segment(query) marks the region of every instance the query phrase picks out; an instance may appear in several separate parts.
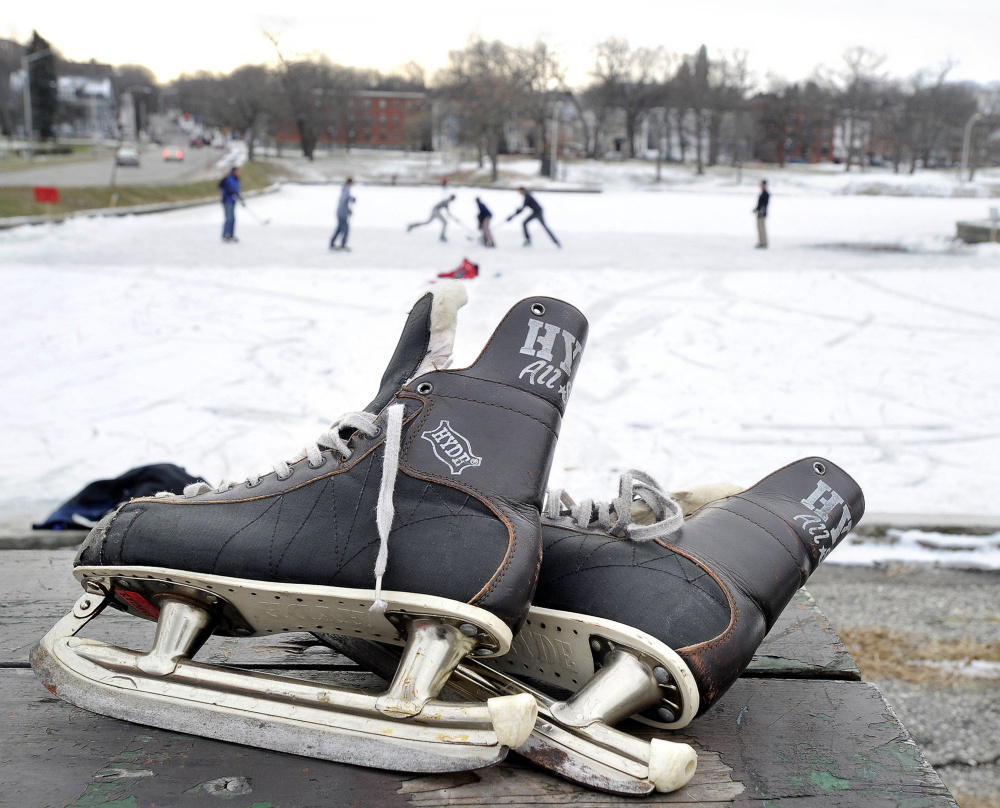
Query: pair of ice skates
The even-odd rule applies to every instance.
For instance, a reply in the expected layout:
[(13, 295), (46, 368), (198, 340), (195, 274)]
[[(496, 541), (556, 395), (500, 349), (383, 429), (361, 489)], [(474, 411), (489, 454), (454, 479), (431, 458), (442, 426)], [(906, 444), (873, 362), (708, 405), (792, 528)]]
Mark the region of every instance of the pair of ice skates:
[[(90, 533), (74, 564), (85, 594), (32, 651), (32, 666), (50, 690), (78, 706), (112, 717), (265, 748), (362, 765), (417, 772), (470, 769), (498, 762), (511, 748), (577, 782), (621, 794), (669, 791), (688, 783), (697, 762), (692, 748), (657, 738), (648, 743), (614, 727), (629, 716), (663, 729), (681, 728), (715, 702), (745, 669), (770, 626), (814, 568), (863, 515), (863, 498), (855, 482), (828, 461), (812, 458), (789, 465), (744, 492), (712, 502), (684, 521), (676, 502), (640, 472), (623, 476), (618, 498), (608, 503), (581, 502), (545, 488), (560, 424), (587, 336), (587, 321), (577, 309), (556, 299), (531, 298), (514, 305), (470, 368), (449, 370), (457, 310), (466, 301), (462, 284), (449, 281), (419, 300), (411, 312), (375, 399), (362, 411), (344, 416), (298, 457), (259, 477), (131, 501), (103, 519)], [(307, 630), (389, 680), (388, 690), (378, 694), (195, 662), (192, 658), (211, 634), (246, 637)], [(143, 654), (75, 635), (107, 606), (158, 622), (152, 649)]]

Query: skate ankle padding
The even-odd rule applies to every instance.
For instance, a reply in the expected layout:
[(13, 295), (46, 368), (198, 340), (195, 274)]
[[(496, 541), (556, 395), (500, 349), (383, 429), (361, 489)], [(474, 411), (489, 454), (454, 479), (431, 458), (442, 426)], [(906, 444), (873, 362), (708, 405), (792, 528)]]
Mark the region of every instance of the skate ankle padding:
[(394, 352), (382, 377), (378, 394), (365, 409), (369, 412), (377, 413), (390, 403), (393, 397), (404, 384), (416, 376), (433, 369), (447, 367), (453, 347), (458, 310), (468, 301), (466, 289), (459, 281), (451, 283), (442, 283), (435, 289), (421, 297), (410, 312)]

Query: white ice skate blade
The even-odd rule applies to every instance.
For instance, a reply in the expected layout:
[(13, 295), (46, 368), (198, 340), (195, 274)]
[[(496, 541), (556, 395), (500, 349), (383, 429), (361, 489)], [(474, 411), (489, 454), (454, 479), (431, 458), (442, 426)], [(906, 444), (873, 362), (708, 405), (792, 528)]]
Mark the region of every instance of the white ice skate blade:
[(506, 653), (512, 642), (511, 630), (500, 619), (483, 609), (441, 597), (385, 590), (380, 593), (389, 606), (385, 614), (369, 611), (375, 597), (374, 590), (254, 581), (210, 574), (144, 566), (81, 566), (74, 569), (74, 576), (85, 586), (92, 581), (115, 595), (117, 604), (135, 615), (154, 620), (158, 617), (155, 600), (165, 594), (176, 594), (211, 605), (220, 600), (235, 610), (231, 626), (223, 625), (221, 632), (245, 637), (301, 631), (340, 634), (401, 645), (406, 643), (391, 621), (397, 615), (432, 615), (456, 624), (476, 626), (475, 657), (487, 657)]
[[(530, 735), (515, 751), (547, 769), (572, 782), (613, 794), (640, 796), (654, 792), (667, 793), (687, 784), (696, 771), (697, 763), (696, 753), (689, 745), (657, 739), (646, 741), (599, 722), (583, 726), (567, 726), (560, 721), (554, 708), (558, 700), (482, 662), (466, 659), (450, 677), (446, 688), (458, 697), (480, 701), (503, 695), (527, 694), (536, 699), (538, 715)], [(384, 678), (391, 677), (399, 662), (398, 650), (351, 638), (319, 635), (321, 639), (337, 651)]]
[(555, 699), (475, 660), (466, 660), (451, 677), (460, 692), (480, 698), (492, 695), (527, 693), (537, 700), (538, 714), (532, 734), (515, 751), (572, 781), (610, 793), (641, 795), (653, 792), (668, 793), (685, 786), (695, 774), (698, 756), (690, 745), (658, 739), (644, 741), (608, 725), (596, 722), (584, 727), (565, 726), (558, 718)]
[[(406, 689), (412, 681), (403, 674), (402, 686), (378, 695), (309, 681), (193, 662), (182, 653), (171, 655), (172, 650), (196, 645), (199, 616), (208, 617), (208, 611), (175, 597), (166, 599), (153, 650), (146, 655), (75, 635), (111, 601), (113, 596), (95, 593), (83, 595), (74, 607), (32, 650), (31, 665), (51, 693), (96, 713), (151, 726), (290, 753), (360, 765), (416, 772), (458, 771), (490, 765), (503, 759), (510, 747), (523, 743), (536, 719), (535, 700), (526, 694), (494, 698), (479, 703), (445, 702), (432, 698), (411, 709)], [(434, 657), (437, 629), (430, 629), (431, 644), (409, 650), (418, 663), (415, 674), (424, 676), (420, 660)]]
[(533, 606), (523, 627), (515, 637), (510, 650), (505, 656), (490, 659), (489, 664), (499, 670), (517, 677), (527, 677), (545, 682), (565, 690), (575, 692), (593, 677), (597, 670), (592, 642), (608, 644), (631, 651), (651, 669), (662, 667), (669, 673), (671, 681), (664, 693), (679, 709), (674, 709), (675, 721), (657, 720), (647, 712), (632, 717), (657, 728), (676, 729), (686, 726), (696, 716), (699, 705), (699, 694), (695, 680), (683, 659), (669, 647), (645, 632), (611, 620)]

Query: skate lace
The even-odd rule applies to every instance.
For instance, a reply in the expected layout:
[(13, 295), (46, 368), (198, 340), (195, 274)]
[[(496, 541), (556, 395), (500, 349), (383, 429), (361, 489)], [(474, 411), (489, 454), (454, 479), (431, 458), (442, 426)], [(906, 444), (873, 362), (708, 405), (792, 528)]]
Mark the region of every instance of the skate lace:
[[(388, 540), (394, 517), (393, 497), (400, 455), (403, 419), (405, 408), (403, 404), (394, 404), (386, 409), (386, 435), (381, 478), (376, 513), (376, 522), (380, 543), (374, 570), (376, 580), (375, 599), (369, 610), (384, 614), (388, 605), (381, 597), (382, 582), (388, 562)], [(354, 453), (340, 432), (358, 431), (368, 437), (376, 437), (380, 432), (376, 415), (364, 411), (345, 414), (336, 420), (327, 431), (320, 436), (314, 444), (304, 448), (300, 454), (289, 461), (279, 460), (272, 465), (277, 480), (286, 480), (292, 473), (291, 465), (305, 459), (314, 470), (327, 462), (321, 453), (325, 450), (335, 450), (346, 462)], [(203, 481), (186, 486), (182, 492), (186, 498), (210, 492), (223, 493), (242, 483), (224, 480), (217, 488), (213, 488)], [(259, 483), (262, 475), (252, 474), (243, 481), (251, 488)]]
[(564, 489), (550, 489), (546, 494), (545, 515), (548, 519), (570, 518), (581, 528), (600, 527), (612, 535), (639, 542), (665, 538), (679, 530), (683, 524), (684, 517), (680, 506), (652, 477), (641, 471), (631, 470), (619, 476), (619, 497), (606, 502), (589, 499), (576, 503)]

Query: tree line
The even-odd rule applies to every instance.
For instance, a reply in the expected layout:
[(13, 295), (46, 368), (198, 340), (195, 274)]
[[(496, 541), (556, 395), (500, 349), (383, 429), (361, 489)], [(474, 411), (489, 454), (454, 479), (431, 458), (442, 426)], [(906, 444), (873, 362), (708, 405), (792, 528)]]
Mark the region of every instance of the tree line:
[[(353, 145), (351, 98), (360, 90), (425, 92), (429, 102), (405, 120), (406, 140), (411, 147), (428, 149), (443, 135), (489, 164), (496, 179), (500, 154), (527, 150), (546, 162), (556, 129), (559, 148), (588, 158), (655, 156), (658, 168), (664, 159), (693, 163), (699, 173), (723, 160), (738, 166), (748, 160), (773, 162), (830, 160), (843, 163), (845, 170), (885, 161), (897, 171), (950, 164), (962, 150), (968, 128), (970, 167), (1000, 161), (1000, 82), (988, 86), (950, 79), (954, 64), (947, 62), (905, 78), (889, 76), (883, 55), (858, 46), (845, 52), (839, 66), (819, 69), (807, 79), (791, 82), (773, 78), (761, 81), (751, 72), (746, 51), (710, 53), (705, 45), (686, 55), (660, 47), (636, 46), (612, 36), (596, 46), (585, 86), (569, 87), (565, 59), (543, 39), (524, 47), (472, 36), (463, 48), (450, 51), (446, 64), (427, 81), (423, 68), (412, 63), (393, 73), (336, 64), (324, 55), (289, 56), (272, 36), (276, 57), (272, 65), (244, 65), (225, 75), (201, 71), (184, 75), (162, 86), (142, 66), (124, 66), (132, 83), (147, 83), (151, 87), (150, 108), (174, 108), (198, 116), (207, 127), (227, 127), (245, 134), (251, 149), (259, 137), (274, 139), (280, 128), (293, 128), (303, 154), (310, 158), (324, 138)], [(0, 52), (0, 89), (4, 84), (5, 57)], [(9, 130), (10, 115), (0, 122)]]

